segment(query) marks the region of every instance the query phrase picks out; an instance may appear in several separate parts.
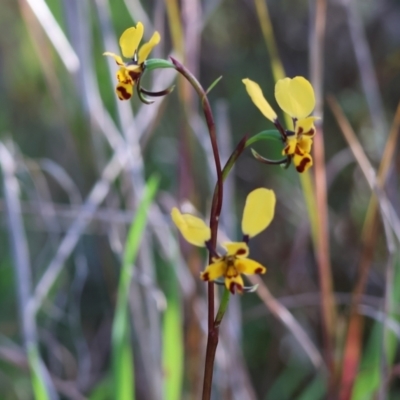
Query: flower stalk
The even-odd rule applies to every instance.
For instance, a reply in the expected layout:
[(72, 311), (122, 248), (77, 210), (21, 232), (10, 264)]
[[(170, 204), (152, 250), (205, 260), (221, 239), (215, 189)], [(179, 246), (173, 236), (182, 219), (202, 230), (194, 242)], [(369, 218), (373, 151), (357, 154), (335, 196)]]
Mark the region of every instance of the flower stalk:
[[(206, 92), (199, 82), (190, 71), (185, 68), (179, 61), (171, 57), (171, 60), (178, 72), (192, 85), (199, 97), (208, 129), (214, 157), (217, 177), (217, 193), (213, 199), (210, 216), (210, 224), (211, 236), (210, 243), (215, 249), (217, 235), (219, 216), (221, 212), (223, 196), (223, 184), (222, 171), (217, 141), (215, 124), (210, 104)], [(216, 350), (218, 344), (219, 330), (214, 322), (215, 304), (214, 284), (208, 281), (208, 333), (206, 355), (203, 383), (203, 394), (202, 399), (206, 400), (210, 399), (211, 393), (213, 370)], [(209, 256), (209, 263), (212, 263), (212, 254), (210, 251)], [(219, 324), (222, 319), (223, 314), (221, 314)]]

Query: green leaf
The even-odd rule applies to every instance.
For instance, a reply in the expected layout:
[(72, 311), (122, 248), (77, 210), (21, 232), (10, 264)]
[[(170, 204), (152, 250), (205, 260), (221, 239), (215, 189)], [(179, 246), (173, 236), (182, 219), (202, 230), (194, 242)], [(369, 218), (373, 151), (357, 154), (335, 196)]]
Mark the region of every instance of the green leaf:
[(267, 130), (260, 132), (247, 140), (245, 148), (246, 147), (247, 147), (258, 141), (264, 141), (275, 140), (282, 141), (282, 138), (278, 130)]
[(149, 59), (145, 61), (145, 71), (151, 71), (155, 69), (167, 68), (171, 68), (175, 69), (175, 66), (170, 62), (166, 60), (162, 59)]
[(133, 222), (129, 230), (126, 242), (121, 271), (117, 296), (117, 304), (112, 329), (112, 343), (113, 365), (114, 387), (114, 398), (121, 400), (135, 400), (133, 355), (130, 340), (130, 333), (128, 315), (128, 305), (129, 289), (133, 270), (133, 266), (146, 224), (148, 211), (158, 187), (158, 179), (153, 176), (149, 180), (146, 185), (143, 198), (138, 208)]
[(205, 93), (206, 95), (210, 93), (210, 92), (220, 81), (223, 77), (222, 75), (216, 79), (208, 88)]

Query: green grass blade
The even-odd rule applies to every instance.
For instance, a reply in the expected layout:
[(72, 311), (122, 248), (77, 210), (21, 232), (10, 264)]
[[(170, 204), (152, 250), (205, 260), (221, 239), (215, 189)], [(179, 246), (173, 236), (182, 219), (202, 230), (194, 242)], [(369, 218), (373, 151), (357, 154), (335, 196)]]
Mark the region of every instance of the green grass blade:
[(47, 392), (46, 385), (44, 381), (43, 376), (40, 356), (36, 345), (28, 345), (27, 352), (28, 363), (30, 368), (31, 374), (31, 379), (34, 396), (35, 400), (49, 400), (50, 398)]
[(114, 378), (114, 394), (116, 399), (121, 400), (135, 400), (134, 376), (133, 355), (130, 340), (130, 336), (128, 310), (128, 300), (130, 283), (133, 270), (133, 263), (135, 260), (147, 219), (147, 214), (150, 206), (158, 187), (158, 178), (153, 177), (147, 182), (142, 201), (138, 208), (135, 218), (129, 230), (126, 242), (117, 296), (117, 302), (114, 320), (112, 330), (113, 374)]
[(164, 315), (163, 328), (163, 365), (165, 373), (165, 400), (180, 400), (183, 380), (183, 356), (184, 352), (183, 345), (182, 322), (182, 310), (180, 304), (179, 294), (178, 290), (171, 290), (171, 292), (167, 294), (167, 308)]
[(206, 91), (206, 95), (208, 95), (211, 91), (219, 82), (223, 77), (222, 75), (216, 79), (207, 89)]
[(313, 380), (303, 391), (296, 399), (299, 400), (322, 400), (326, 394), (327, 390), (327, 385), (326, 378), (322, 375), (317, 375)]
[(309, 368), (305, 367), (299, 368), (298, 363), (294, 362), (290, 362), (280, 375), (275, 381), (268, 393), (265, 400), (272, 400), (276, 399), (283, 400), (290, 400), (294, 398), (294, 394), (309, 373)]
[[(380, 379), (380, 363), (382, 347), (382, 323), (377, 321), (374, 326), (370, 336), (365, 354), (362, 360), (360, 368), (354, 387), (351, 400), (365, 400), (372, 399), (375, 393), (381, 384)], [(395, 311), (395, 304), (398, 304), (400, 300), (400, 263), (399, 256), (397, 253), (395, 268), (395, 276), (393, 280), (391, 309)], [(391, 366), (393, 364), (398, 347), (398, 339), (394, 333), (389, 330), (387, 336), (387, 349), (388, 361)], [(400, 319), (396, 312), (390, 312), (388, 317), (398, 322)]]

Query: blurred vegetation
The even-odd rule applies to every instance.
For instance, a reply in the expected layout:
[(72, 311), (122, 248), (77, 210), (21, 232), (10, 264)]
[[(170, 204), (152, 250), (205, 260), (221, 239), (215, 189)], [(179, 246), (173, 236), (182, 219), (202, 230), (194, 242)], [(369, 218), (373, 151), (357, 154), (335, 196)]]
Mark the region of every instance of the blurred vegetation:
[[(157, 29), (163, 39), (151, 56), (167, 59), (175, 47), (171, 32), (170, 4), (178, 4), (183, 33), (183, 55), (175, 48), (175, 56), (191, 69), (206, 89), (222, 74), (223, 78), (208, 95), (215, 116), (222, 163), (226, 161), (242, 136), (273, 128), (250, 101), (241, 80), (247, 77), (258, 82), (273, 107), (278, 110), (273, 94), (275, 83), (255, 4), (250, 0), (153, 0), (149, 1), (131, 0), (1, 0), (0, 18), (0, 140), (1, 149), (0, 312), (0, 399), (114, 399), (112, 329), (128, 231), (137, 218), (147, 218), (147, 227), (142, 236), (129, 291), (129, 336), (124, 354), (133, 354), (133, 377), (136, 399), (198, 399), (201, 393), (206, 337), (206, 286), (197, 278), (205, 263), (205, 254), (181, 242), (169, 216), (170, 209), (187, 201), (207, 217), (216, 177), (204, 120), (193, 89), (185, 86), (175, 71), (157, 70), (146, 75), (143, 86), (160, 90), (177, 83), (176, 91), (150, 105), (141, 104), (136, 94), (131, 102), (119, 102), (114, 92), (116, 65), (101, 55), (105, 51), (118, 52), (117, 40), (123, 31), (141, 19), (145, 25), (145, 40)], [(363, 251), (363, 229), (372, 193), (364, 174), (327, 103), (323, 104), (323, 138), (327, 181), (330, 258), (337, 316), (333, 334), (335, 371), (329, 375), (311, 363), (295, 332), (288, 328), (256, 294), (234, 295), (222, 324), (214, 374), (213, 399), (328, 399), (328, 393), (339, 399), (395, 399), (400, 397), (398, 342), (400, 336), (399, 305), (399, 237), (395, 234), (400, 211), (399, 190), (400, 159), (398, 142), (391, 145), (393, 152), (383, 190), (393, 208), (394, 249), (390, 249), (379, 206), (376, 236), (370, 246), (368, 274), (357, 311), (362, 318), (359, 365), (350, 398), (339, 394), (346, 365), (345, 346), (351, 315), (352, 294), (359, 276), (359, 261)], [(396, 0), (327, 1), (326, 31), (323, 52), (323, 100), (328, 93), (338, 100), (375, 171), (379, 170), (400, 96), (400, 2)], [(269, 268), (262, 280), (276, 299), (289, 310), (326, 361), (318, 266), (302, 189), (296, 169), (262, 165), (246, 149), (226, 183), (221, 229), (231, 239), (240, 238), (240, 218), (247, 193), (258, 186), (273, 188), (277, 196), (277, 211), (270, 228), (250, 243), (252, 257)], [(278, 55), (288, 76), (311, 76), (310, 38), (317, 1), (267, 0)], [(51, 287), (47, 287), (32, 318), (37, 337), (38, 359), (28, 353), (22, 310), (30, 309), (22, 292), (33, 295), (48, 271), (59, 268)], [(150, 210), (138, 212), (149, 175), (159, 176), (159, 189)], [(253, 148), (267, 157), (280, 158), (281, 146), (273, 142), (256, 143)], [(29, 370), (37, 372), (47, 394), (32, 385), (36, 378)], [(57, 29), (62, 31), (72, 48), (65, 47)], [(27, 267), (32, 277), (25, 275), (19, 263)], [(26, 244), (27, 258), (20, 254)]]

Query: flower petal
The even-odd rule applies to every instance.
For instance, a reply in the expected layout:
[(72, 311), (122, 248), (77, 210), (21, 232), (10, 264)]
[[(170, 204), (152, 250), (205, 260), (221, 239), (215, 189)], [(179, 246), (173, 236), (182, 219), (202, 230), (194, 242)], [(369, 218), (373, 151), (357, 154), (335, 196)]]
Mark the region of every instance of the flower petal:
[(316, 128), (315, 130), (314, 121), (319, 118), (317, 117), (306, 117), (308, 118), (301, 119), (296, 122), (296, 135), (300, 136), (304, 136), (313, 137), (315, 134)]
[(312, 144), (313, 142), (311, 138), (307, 137), (302, 137), (302, 138), (298, 140), (297, 145), (302, 151), (304, 153), (310, 153), (311, 151)]
[(275, 193), (271, 190), (263, 188), (259, 188), (252, 191), (247, 197), (244, 209), (242, 221), (242, 231), (244, 235), (248, 235), (250, 238), (258, 234), (268, 227), (274, 216), (275, 206), (276, 200)]
[(122, 100), (128, 100), (132, 97), (133, 91), (133, 84), (131, 83), (125, 83), (121, 82), (117, 84), (116, 89), (116, 93), (119, 99)]
[(291, 116), (293, 118), (302, 119), (311, 114), (315, 106), (315, 99), (313, 87), (310, 82), (303, 77), (298, 76), (292, 79), (288, 78), (285, 78), (278, 81), (275, 86), (275, 97), (281, 109)]
[(222, 243), (222, 245), (227, 251), (226, 256), (235, 256), (238, 258), (246, 258), (249, 254), (249, 250), (248, 245), (244, 242), (224, 242), (226, 243)]
[(130, 84), (133, 85), (133, 80), (130, 75), (128, 71), (124, 66), (117, 71), (116, 75), (118, 82), (126, 84)]
[(171, 212), (171, 216), (174, 223), (185, 239), (187, 241), (195, 246), (204, 247), (206, 242), (211, 239), (211, 233), (210, 228), (206, 225), (204, 221), (192, 215), (188, 214), (181, 214), (177, 208), (173, 208)]
[(143, 63), (147, 58), (152, 50), (160, 41), (160, 36), (158, 32), (156, 31), (148, 42), (142, 45), (139, 51), (138, 58), (138, 63), (139, 65)]
[(236, 276), (225, 277), (225, 285), (228, 290), (233, 294), (235, 294), (235, 290), (236, 291), (240, 293), (243, 293), (243, 288), (244, 284), (243, 279), (240, 275), (241, 274), (237, 274)]
[(124, 65), (122, 58), (118, 55), (114, 53), (110, 52), (104, 52), (103, 55), (105, 56), (109, 56), (114, 58), (118, 66), (119, 65)]
[(222, 276), (224, 276), (226, 269), (226, 262), (224, 261), (218, 261), (207, 266), (205, 270), (200, 274), (200, 278), (205, 281), (211, 281), (217, 279)]
[(294, 154), (293, 161), (297, 171), (300, 173), (302, 173), (306, 171), (313, 165), (313, 161), (311, 155), (307, 153), (303, 155)]
[(125, 30), (122, 34), (120, 38), (119, 43), (121, 48), (122, 54), (125, 58), (132, 59), (136, 51), (143, 36), (144, 28), (142, 23), (138, 21), (136, 27), (132, 27)]
[(292, 135), (294, 136), (288, 136), (286, 142), (286, 147), (283, 149), (282, 154), (283, 155), (293, 155), (295, 152), (297, 144), (297, 140), (296, 136)]
[(257, 274), (263, 274), (266, 272), (266, 268), (259, 263), (251, 259), (239, 259), (235, 261), (235, 266), (238, 272), (242, 274), (248, 274), (246, 275)]
[(247, 78), (241, 81), (245, 84), (248, 95), (250, 96), (253, 102), (266, 118), (273, 122), (277, 119), (277, 115), (264, 97), (261, 89), (259, 85), (255, 82), (251, 80)]

